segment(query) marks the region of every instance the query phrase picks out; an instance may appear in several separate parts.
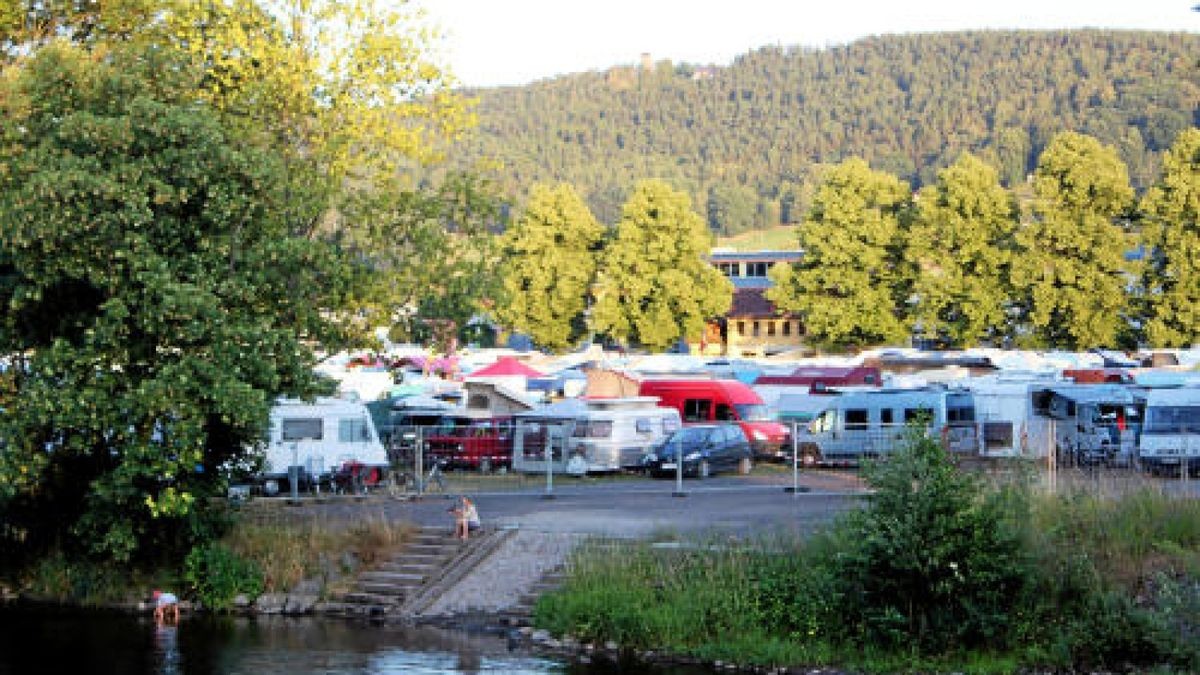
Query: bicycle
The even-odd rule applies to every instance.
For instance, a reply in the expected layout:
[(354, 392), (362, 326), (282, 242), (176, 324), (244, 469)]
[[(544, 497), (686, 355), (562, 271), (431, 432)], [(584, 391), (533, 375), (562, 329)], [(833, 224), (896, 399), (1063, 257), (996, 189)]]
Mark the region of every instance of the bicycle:
[(416, 475), (408, 471), (390, 470), (387, 482), (387, 488), (390, 496), (397, 497), (414, 493), (428, 493), (436, 491), (447, 493), (448, 487), (440, 462), (434, 462), (425, 477), (423, 483), (423, 489), (419, 490)]

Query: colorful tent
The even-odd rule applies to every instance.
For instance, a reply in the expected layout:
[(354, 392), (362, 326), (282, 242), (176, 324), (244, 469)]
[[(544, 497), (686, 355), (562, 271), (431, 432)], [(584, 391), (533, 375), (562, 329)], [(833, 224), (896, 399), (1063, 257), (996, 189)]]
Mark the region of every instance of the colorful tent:
[(499, 358), (495, 363), (470, 373), (468, 377), (472, 378), (514, 376), (522, 376), (528, 378), (543, 378), (544, 374), (522, 363), (512, 356)]

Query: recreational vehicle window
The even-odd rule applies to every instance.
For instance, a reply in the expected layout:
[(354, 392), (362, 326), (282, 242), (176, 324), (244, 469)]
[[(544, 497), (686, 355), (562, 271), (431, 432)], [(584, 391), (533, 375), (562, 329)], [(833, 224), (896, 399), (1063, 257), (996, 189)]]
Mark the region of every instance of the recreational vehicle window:
[(880, 421), (881, 425), (890, 425), (894, 424), (893, 410), (889, 408), (884, 408), (880, 410)]
[(920, 422), (926, 424), (931, 423), (934, 418), (933, 410), (928, 408), (906, 408), (904, 411), (904, 421), (906, 425), (915, 422)]
[(863, 430), (867, 429), (869, 425), (868, 416), (868, 411), (864, 409), (851, 409), (845, 411), (845, 430)]
[(323, 427), (321, 418), (300, 418), (298, 419), (283, 419), (281, 427), (281, 437), (283, 441), (318, 440), (323, 439)]
[(613, 423), (611, 420), (593, 420), (577, 422), (574, 430), (573, 437), (578, 438), (607, 438), (612, 435)]
[(340, 419), (338, 425), (338, 442), (365, 442), (370, 441), (370, 432), (365, 419)]
[(653, 429), (653, 421), (648, 418), (637, 418), (635, 425), (636, 433), (651, 433)]
[(684, 404), (684, 420), (689, 422), (708, 421), (712, 403), (710, 399), (685, 399)]
[(718, 421), (731, 421), (736, 419), (732, 408), (728, 404), (720, 403), (716, 405), (715, 419)]
[(953, 424), (957, 423), (974, 422), (974, 407), (949, 407), (947, 411), (947, 419), (948, 423)]
[(1195, 433), (1200, 436), (1200, 407), (1180, 406), (1163, 406), (1159, 407), (1151, 407), (1147, 409), (1144, 433), (1158, 434), (1169, 433)]
[(1012, 447), (1014, 434), (1013, 429), (1013, 423), (1010, 421), (1002, 422), (983, 422), (984, 450), (990, 450), (1003, 449)]

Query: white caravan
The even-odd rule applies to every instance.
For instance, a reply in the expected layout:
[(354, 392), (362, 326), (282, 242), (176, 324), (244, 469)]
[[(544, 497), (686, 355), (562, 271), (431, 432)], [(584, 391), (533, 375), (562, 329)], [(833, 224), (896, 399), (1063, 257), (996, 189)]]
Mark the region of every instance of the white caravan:
[(1017, 372), (1000, 372), (992, 375), (966, 379), (963, 384), (973, 392), (976, 409), (976, 418), (980, 432), (980, 452), (982, 456), (994, 458), (1044, 458), (1054, 450), (1053, 425), (1047, 417), (1036, 415), (1032, 395), (1035, 390), (1057, 384), (1068, 384), (1053, 373)]
[(344, 463), (354, 462), (383, 471), (388, 468), (387, 454), (379, 438), (367, 408), (362, 403), (333, 398), (318, 398), (314, 402), (286, 399), (278, 400), (270, 413), (270, 425), (261, 479), (267, 492), (277, 491), (288, 479), (290, 467), (299, 466), (304, 481), (318, 484), (328, 481)]
[[(658, 397), (626, 397), (622, 398), (572, 399), (514, 416), (513, 468), (517, 471), (536, 473), (546, 472), (547, 447), (554, 464), (551, 470), (575, 473), (616, 471), (625, 468), (639, 467), (643, 456), (669, 434), (681, 426), (678, 410), (658, 406)], [(566, 445), (565, 461), (561, 450)]]
[(1174, 389), (1150, 389), (1135, 395), (1144, 405), (1143, 422), (1138, 443), (1139, 458), (1143, 467), (1156, 472), (1166, 470), (1175, 471), (1182, 465), (1186, 465), (1190, 472), (1195, 472), (1200, 465), (1200, 387), (1185, 387)]
[(910, 425), (924, 421), (927, 434), (941, 441), (947, 449), (954, 452), (975, 454), (979, 449), (973, 396), (971, 391), (934, 386), (915, 389), (872, 389), (847, 392), (831, 397), (825, 409), (814, 418), (798, 439), (801, 457), (805, 463), (828, 462), (854, 462), (865, 456), (876, 456), (888, 453), (900, 447)]

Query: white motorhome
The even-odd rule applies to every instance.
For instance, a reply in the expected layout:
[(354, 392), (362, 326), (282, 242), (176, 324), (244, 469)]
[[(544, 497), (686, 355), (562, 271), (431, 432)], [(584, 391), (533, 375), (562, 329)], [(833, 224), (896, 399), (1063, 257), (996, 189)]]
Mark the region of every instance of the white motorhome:
[(1136, 454), (1138, 437), (1141, 427), (1141, 404), (1135, 399), (1132, 388), (1119, 384), (1062, 384), (1035, 388), (1032, 397), (1035, 414), (1052, 421), (1054, 443), (1060, 463), (1084, 465), (1131, 465)]
[(626, 397), (601, 399), (572, 399), (514, 416), (513, 468), (517, 471), (536, 473), (545, 472), (547, 454), (554, 464), (552, 471), (589, 472), (606, 472), (638, 467), (647, 451), (681, 425), (678, 410), (658, 406), (658, 397)]
[(829, 403), (800, 434), (799, 450), (805, 463), (855, 461), (863, 457), (882, 455), (898, 449), (910, 425), (923, 421), (927, 433), (941, 441), (949, 451), (963, 453), (976, 453), (978, 446), (974, 399), (971, 391), (934, 386), (914, 389), (871, 389), (852, 391), (829, 397)]
[(963, 384), (973, 392), (976, 409), (976, 419), (980, 432), (980, 454), (985, 457), (1000, 458), (1044, 458), (1054, 450), (1053, 426), (1048, 418), (1036, 414), (1032, 394), (1037, 388), (1066, 383), (1055, 373), (1021, 372), (1000, 372), (993, 375), (965, 379)]
[(287, 399), (278, 400), (271, 410), (269, 432), (260, 479), (268, 492), (278, 491), (288, 480), (290, 467), (299, 466), (306, 482), (318, 484), (328, 481), (336, 471), (349, 461), (382, 471), (388, 469), (388, 458), (366, 407), (362, 403), (333, 398), (319, 398), (312, 402)]
[(1179, 467), (1187, 465), (1189, 472), (1195, 472), (1200, 466), (1200, 386), (1166, 389), (1148, 389), (1135, 395), (1143, 405), (1143, 421), (1138, 442), (1139, 459), (1143, 467), (1155, 472), (1167, 470), (1177, 471)]

